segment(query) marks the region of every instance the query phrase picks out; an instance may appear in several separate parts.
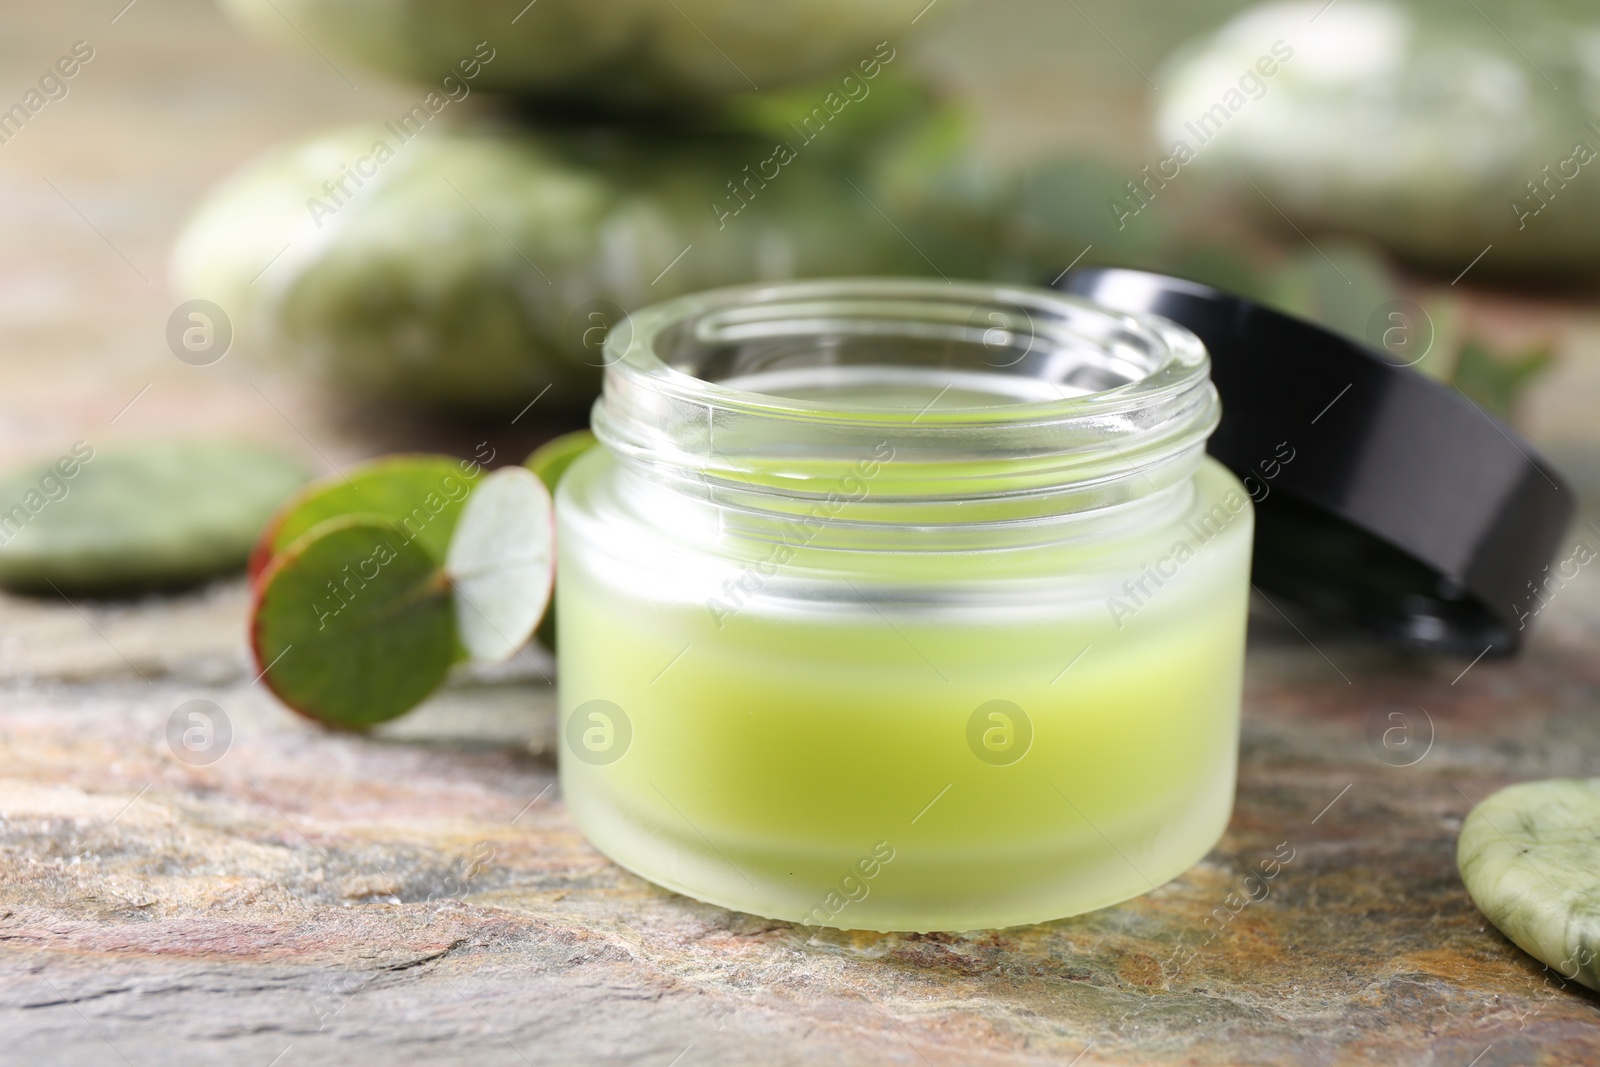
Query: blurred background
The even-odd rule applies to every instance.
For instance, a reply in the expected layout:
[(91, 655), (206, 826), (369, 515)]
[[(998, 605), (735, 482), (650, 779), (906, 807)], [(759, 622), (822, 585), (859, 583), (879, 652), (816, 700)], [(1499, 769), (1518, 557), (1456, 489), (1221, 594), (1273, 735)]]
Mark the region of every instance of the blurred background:
[(790, 275), (905, 273), (1049, 283), (1072, 265), (1131, 264), (1201, 279), (1321, 320), (1453, 384), (1556, 450), (1581, 447), (1600, 380), (1600, 160), (1600, 16), (1581, 4), (1359, 0), (1274, 3), (1077, 0), (793, 2), (754, 17), (729, 3), (538, 4), (228, 0), (73, 1), (9, 9), (0, 50), (0, 294), (0, 459), (27, 461), (84, 438), (98, 445), (153, 436), (241, 436), (278, 444), (317, 472), (398, 448), (474, 453), (487, 440), (501, 463), (586, 420), (605, 330), (627, 311), (684, 291)]

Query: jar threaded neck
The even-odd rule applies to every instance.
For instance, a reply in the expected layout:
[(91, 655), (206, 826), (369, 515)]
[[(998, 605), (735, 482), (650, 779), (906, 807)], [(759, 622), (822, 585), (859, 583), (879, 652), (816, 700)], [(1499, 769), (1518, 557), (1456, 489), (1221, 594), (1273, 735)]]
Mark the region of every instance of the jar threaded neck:
[(1119, 313), (1044, 289), (903, 279), (846, 279), (741, 287), (681, 298), (643, 310), (608, 336), (606, 382), (592, 424), (633, 480), (728, 509), (732, 522), (792, 519), (826, 509), (831, 524), (925, 528), (981, 524), (1033, 524), (1115, 510), (1149, 510), (1187, 485), (1221, 413), (1204, 348), (1194, 334), (1160, 318)]

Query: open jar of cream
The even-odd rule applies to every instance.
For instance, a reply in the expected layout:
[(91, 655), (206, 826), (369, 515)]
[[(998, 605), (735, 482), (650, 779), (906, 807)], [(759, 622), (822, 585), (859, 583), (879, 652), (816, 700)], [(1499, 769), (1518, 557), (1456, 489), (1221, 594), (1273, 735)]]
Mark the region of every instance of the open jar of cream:
[(1161, 318), (1116, 312), (1047, 290), (892, 279), (850, 279), (728, 289), (679, 299), (640, 312), (608, 337), (605, 389), (592, 420), (601, 442), (561, 482), (558, 593), (562, 789), (578, 824), (601, 851), (647, 879), (702, 900), (769, 917), (831, 927), (915, 931), (1000, 927), (1064, 917), (1142, 894), (1183, 871), (1210, 850), (1228, 822), (1233, 799), (1253, 511), (1242, 486), (1204, 451), (1220, 412), (1204, 348), (1193, 334)]

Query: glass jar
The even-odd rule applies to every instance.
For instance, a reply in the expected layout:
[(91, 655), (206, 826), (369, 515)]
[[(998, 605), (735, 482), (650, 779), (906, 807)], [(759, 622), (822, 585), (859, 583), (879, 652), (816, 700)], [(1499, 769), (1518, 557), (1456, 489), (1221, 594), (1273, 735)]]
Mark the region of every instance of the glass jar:
[(781, 920), (869, 930), (962, 930), (1038, 922), (1102, 907), (1155, 888), (1205, 855), (1232, 812), (1253, 515), (1247, 493), (1204, 449), (1220, 413), (1203, 346), (1191, 333), (1163, 319), (1117, 313), (1045, 290), (887, 278), (739, 287), (674, 300), (640, 312), (608, 338), (606, 380), (592, 423), (603, 444), (574, 465), (560, 486), (558, 601), (563, 790), (577, 823), (601, 851), (646, 879), (704, 901)]

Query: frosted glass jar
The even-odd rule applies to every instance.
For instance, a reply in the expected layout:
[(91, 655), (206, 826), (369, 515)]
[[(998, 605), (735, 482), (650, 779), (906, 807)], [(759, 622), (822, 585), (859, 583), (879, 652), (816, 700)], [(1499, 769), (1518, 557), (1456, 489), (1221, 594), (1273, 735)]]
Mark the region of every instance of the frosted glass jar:
[(576, 821), (600, 851), (649, 880), (699, 899), (781, 920), (872, 930), (961, 930), (1037, 922), (1099, 908), (1155, 888), (1204, 856), (1228, 823), (1233, 793), (1253, 511), (1241, 485), (1203, 451), (1220, 413), (1202, 344), (1169, 321), (1116, 313), (1045, 290), (862, 278), (718, 290), (647, 308), (608, 337), (605, 390), (592, 420), (603, 445), (574, 465), (558, 492), (561, 786)]

